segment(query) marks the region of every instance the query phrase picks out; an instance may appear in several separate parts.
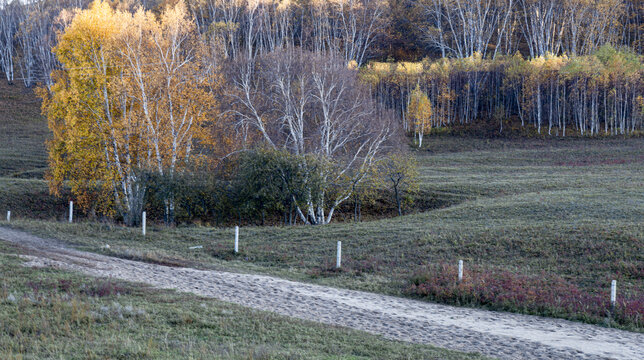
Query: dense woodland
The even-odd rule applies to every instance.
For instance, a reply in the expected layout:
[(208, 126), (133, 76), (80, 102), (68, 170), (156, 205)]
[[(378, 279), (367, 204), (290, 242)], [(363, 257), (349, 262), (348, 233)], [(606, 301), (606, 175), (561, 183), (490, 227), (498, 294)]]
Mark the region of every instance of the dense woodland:
[[(520, 53), (526, 58), (554, 55), (581, 56), (592, 54), (603, 45), (609, 44), (616, 48), (627, 46), (640, 56), (644, 51), (644, 0), (352, 0), (186, 0), (187, 11), (203, 41), (217, 47), (228, 58), (266, 53), (287, 46), (299, 46), (315, 52), (332, 51), (348, 61), (353, 60), (360, 66), (371, 60), (418, 61), (428, 58), (467, 58), (477, 55), (488, 59)], [(72, 9), (88, 7), (89, 0), (56, 0), (20, 1), (0, 0), (0, 68), (9, 82), (20, 80), (29, 86), (39, 82), (51, 84), (50, 71), (60, 66), (51, 52), (59, 34), (71, 19)], [(138, 5), (158, 15), (167, 4), (173, 4), (175, 0), (114, 1), (113, 6), (134, 10)]]
[[(562, 136), (600, 136), (640, 134), (643, 126), (644, 92), (642, 57), (625, 48), (619, 50), (607, 45), (587, 56), (555, 56), (550, 54), (527, 60), (519, 54), (512, 56), (498, 56), (494, 59), (484, 59), (477, 55), (463, 59), (445, 59), (415, 63), (371, 63), (361, 70), (361, 78), (372, 86), (376, 98), (390, 108), (396, 109), (405, 130), (416, 134), (418, 146), (422, 146), (422, 134), (433, 128), (458, 127), (473, 135), (490, 136), (519, 132), (524, 134)], [(431, 101), (427, 116), (418, 116), (417, 110), (411, 111), (410, 106), (419, 93)]]
[(111, 216), (136, 225), (144, 208), (171, 224), (179, 218), (212, 220), (328, 224), (339, 209), (350, 209), (359, 220), (361, 206), (388, 193), (399, 215), (415, 189), (413, 160), (401, 154), (411, 135), (419, 148), (429, 132), (465, 131), (484, 136), (508, 134), (567, 136), (642, 135), (644, 114), (644, 1), (608, 0), (255, 0), (119, 1), (48, 0), (23, 2), (0, 0), (0, 69), (8, 82), (37, 88), (54, 137), (49, 143), (51, 192), (59, 194), (69, 186), (76, 200), (89, 213)]

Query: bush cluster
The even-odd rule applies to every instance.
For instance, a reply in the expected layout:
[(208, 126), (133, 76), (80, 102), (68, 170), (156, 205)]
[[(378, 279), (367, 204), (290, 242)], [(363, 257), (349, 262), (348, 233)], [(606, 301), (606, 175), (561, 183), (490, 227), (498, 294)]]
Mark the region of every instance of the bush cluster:
[(483, 306), (491, 309), (513, 311), (531, 314), (565, 318), (596, 323), (605, 322), (609, 324), (614, 322), (628, 327), (641, 328), (644, 324), (644, 293), (640, 291), (632, 292), (628, 294), (618, 293), (616, 306), (613, 310), (610, 303), (610, 284), (605, 288), (594, 293), (585, 292), (576, 285), (557, 275), (543, 273), (531, 275), (519, 274), (504, 270), (489, 269), (478, 266), (471, 266), (465, 271), (461, 283), (457, 279), (457, 266), (445, 264), (437, 264), (426, 267), (411, 277), (407, 292), (430, 300), (449, 304)]
[[(147, 189), (144, 206), (150, 219), (165, 220), (165, 205), (165, 200), (171, 196), (175, 200), (174, 221), (178, 223), (241, 224), (264, 225), (290, 225), (303, 224), (296, 205), (303, 206), (297, 199), (305, 199), (308, 193), (312, 196), (326, 196), (316, 202), (331, 202), (338, 192), (338, 185), (324, 178), (311, 175), (315, 168), (331, 165), (315, 157), (293, 155), (283, 151), (267, 150), (246, 151), (230, 158), (215, 170), (196, 169), (169, 177), (151, 173), (141, 176), (142, 186)], [(412, 158), (404, 155), (395, 155), (379, 161), (372, 171), (364, 175), (362, 181), (353, 185), (351, 195), (347, 202), (338, 208), (337, 212), (346, 212), (355, 220), (361, 219), (363, 208), (368, 215), (382, 216), (396, 212), (400, 215), (414, 204), (414, 197), (418, 190), (416, 164)]]

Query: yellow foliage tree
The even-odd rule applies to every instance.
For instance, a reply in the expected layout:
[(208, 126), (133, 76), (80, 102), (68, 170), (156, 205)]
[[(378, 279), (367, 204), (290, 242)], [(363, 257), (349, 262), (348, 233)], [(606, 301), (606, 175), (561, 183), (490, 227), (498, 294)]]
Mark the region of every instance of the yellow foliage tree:
[[(194, 26), (182, 1), (165, 9), (158, 20), (152, 13), (140, 9), (133, 13), (113, 9), (107, 2), (96, 1), (86, 10), (78, 11), (62, 35), (54, 52), (64, 68), (52, 75), (55, 81), (50, 93), (42, 89), (43, 108), (55, 137), (49, 144), (50, 171), (49, 178), (52, 192), (57, 193), (64, 181), (68, 180), (80, 206), (93, 207), (100, 212), (121, 214), (128, 225), (139, 221), (146, 189), (145, 179), (150, 173), (172, 179), (176, 173), (199, 159), (194, 150), (197, 144), (200, 148), (217, 145), (210, 120), (217, 104), (212, 90), (216, 79), (203, 73), (199, 61), (201, 53)], [(166, 221), (173, 221), (174, 213), (173, 193), (169, 192), (165, 199)]]
[(412, 125), (414, 130), (414, 134), (418, 137), (418, 146), (422, 148), (422, 143), (424, 134), (430, 131), (432, 127), (431, 118), (432, 120), (432, 105), (427, 95), (421, 90), (418, 84), (415, 89), (411, 92), (408, 109), (408, 118)]

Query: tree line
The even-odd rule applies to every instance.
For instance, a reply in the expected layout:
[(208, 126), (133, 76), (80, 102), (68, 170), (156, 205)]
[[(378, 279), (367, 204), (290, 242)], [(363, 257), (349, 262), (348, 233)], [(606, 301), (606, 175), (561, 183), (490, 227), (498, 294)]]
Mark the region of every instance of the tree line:
[[(573, 56), (590, 55), (605, 43), (616, 47), (627, 46), (640, 55), (644, 52), (644, 1), (640, 0), (254, 0), (186, 0), (186, 10), (202, 40), (214, 48), (221, 49), (226, 58), (264, 54), (280, 48), (296, 46), (315, 52), (332, 52), (347, 61), (355, 61), (359, 67), (371, 59), (419, 60), (426, 57), (445, 57), (466, 58), (478, 53), (485, 58), (514, 55), (518, 50), (524, 57), (537, 58), (548, 54)], [(90, 0), (41, 0), (24, 2), (16, 0), (0, 0), (0, 68), (9, 82), (21, 79), (27, 87), (38, 83), (51, 84), (50, 72), (60, 66), (50, 51), (56, 43), (56, 38), (70, 20), (73, 9), (87, 7)], [(167, 4), (172, 5), (176, 0), (124, 0), (113, 2), (121, 8), (133, 9), (140, 6), (158, 15)]]
[(641, 50), (641, 21), (642, 1), (606, 0), (452, 0), (419, 0), (414, 2), (422, 12), (418, 23), (422, 37), (426, 44), (440, 52), (442, 57), (451, 56), (461, 58), (472, 57), (476, 52), (484, 57), (494, 58), (499, 55), (511, 55), (522, 49), (532, 58), (553, 54), (556, 55), (567, 54), (571, 56), (590, 54), (604, 44), (637, 46)]
[[(415, 63), (372, 63), (361, 69), (361, 78), (372, 86), (374, 97), (396, 112), (405, 130), (418, 136), (418, 143), (422, 146), (422, 134), (433, 127), (469, 126), (482, 125), (474, 128), (484, 132), (486, 126), (500, 133), (517, 124), (526, 131), (557, 136), (582, 135), (629, 135), (641, 133), (644, 128), (644, 66), (641, 56), (626, 48), (618, 50), (606, 44), (590, 56), (558, 56), (550, 55), (525, 60), (519, 53), (513, 56), (500, 56), (495, 59), (483, 59), (479, 54), (463, 59), (445, 59)], [(429, 101), (422, 110), (422, 97), (427, 97)]]

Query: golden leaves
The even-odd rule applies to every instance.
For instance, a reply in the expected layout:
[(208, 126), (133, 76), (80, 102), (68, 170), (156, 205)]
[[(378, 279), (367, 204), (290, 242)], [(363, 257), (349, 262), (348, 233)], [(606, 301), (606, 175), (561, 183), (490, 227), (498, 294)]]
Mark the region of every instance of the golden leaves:
[(429, 131), (432, 127), (431, 120), (433, 112), (430, 100), (426, 94), (420, 89), (419, 85), (417, 85), (410, 95), (410, 102), (408, 108), (408, 118), (412, 121), (414, 126), (422, 133)]
[(80, 206), (99, 206), (104, 212), (119, 206), (127, 209), (138, 174), (141, 170), (172, 174), (188, 165), (196, 141), (200, 140), (201, 146), (217, 146), (217, 136), (210, 129), (213, 115), (217, 108), (217, 102), (211, 92), (219, 87), (215, 82), (220, 79), (213, 74), (202, 74), (198, 58), (202, 53), (192, 21), (183, 2), (167, 8), (158, 19), (151, 13), (140, 8), (133, 13), (125, 10), (114, 9), (105, 2), (96, 1), (88, 9), (77, 12), (63, 33), (55, 50), (64, 70), (55, 74), (51, 93), (42, 92), (43, 110), (55, 135), (49, 146), (51, 170), (50, 177), (53, 193), (65, 181), (69, 181)]

